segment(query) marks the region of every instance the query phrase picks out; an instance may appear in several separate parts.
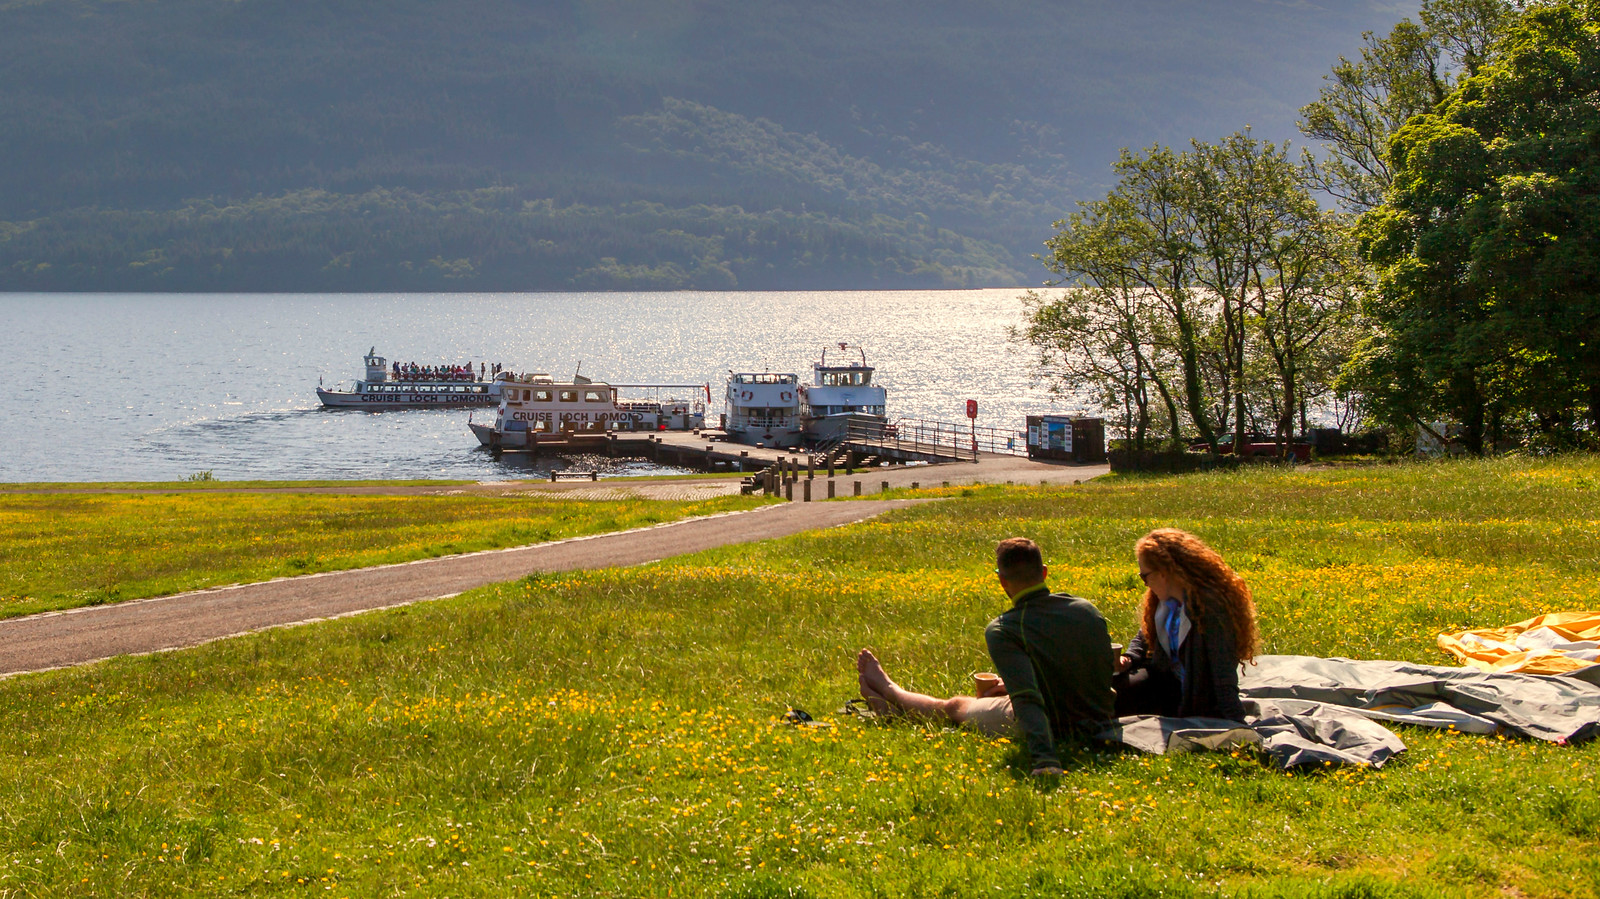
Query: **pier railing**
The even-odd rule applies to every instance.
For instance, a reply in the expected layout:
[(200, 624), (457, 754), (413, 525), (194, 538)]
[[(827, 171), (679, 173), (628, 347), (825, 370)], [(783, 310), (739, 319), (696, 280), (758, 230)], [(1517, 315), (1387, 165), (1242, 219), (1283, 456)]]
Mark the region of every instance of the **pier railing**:
[(877, 448), (891, 448), (907, 455), (936, 457), (953, 461), (977, 462), (979, 453), (994, 453), (1027, 456), (1027, 432), (989, 427), (975, 427), (961, 422), (935, 421), (928, 419), (901, 419), (880, 428), (883, 434), (875, 434), (875, 426), (851, 426), (850, 445), (871, 445)]
[(840, 445), (848, 446), (854, 452), (878, 456), (897, 461), (976, 461), (969, 439), (963, 439), (946, 423), (915, 420), (902, 420), (888, 424), (870, 421), (852, 421)]
[(979, 453), (1026, 455), (1026, 433), (1021, 431), (983, 427), (974, 429), (971, 424), (919, 419), (902, 419), (888, 424), (863, 421), (851, 422), (846, 433), (829, 447), (846, 445), (856, 452), (869, 453), (906, 460), (941, 461), (976, 461)]

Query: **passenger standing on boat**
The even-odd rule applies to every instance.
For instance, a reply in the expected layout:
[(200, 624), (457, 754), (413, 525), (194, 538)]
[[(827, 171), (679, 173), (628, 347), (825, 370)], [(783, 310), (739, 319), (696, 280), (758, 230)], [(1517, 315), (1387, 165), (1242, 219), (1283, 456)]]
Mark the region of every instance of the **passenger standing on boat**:
[(1038, 546), (1026, 537), (1003, 540), (996, 549), (996, 575), (1013, 606), (988, 624), (985, 641), (998, 678), (982, 687), (978, 695), (942, 699), (905, 690), (890, 679), (871, 650), (863, 649), (857, 657), (859, 687), (866, 702), (881, 715), (907, 714), (947, 721), (994, 735), (1022, 734), (1031, 757), (1033, 775), (1061, 774), (1063, 770), (1055, 746), (1056, 740), (1093, 723), (1114, 718), (1113, 670), (1116, 664), (1105, 619), (1093, 604), (1079, 596), (1051, 593), (1046, 584), (1048, 572)]

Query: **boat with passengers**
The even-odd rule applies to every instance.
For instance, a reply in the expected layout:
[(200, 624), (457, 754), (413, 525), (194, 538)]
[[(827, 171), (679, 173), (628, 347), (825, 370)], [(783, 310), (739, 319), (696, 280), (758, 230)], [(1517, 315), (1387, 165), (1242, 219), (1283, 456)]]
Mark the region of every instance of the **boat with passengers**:
[(569, 445), (604, 441), (610, 433), (619, 432), (698, 429), (704, 426), (706, 401), (700, 399), (664, 398), (620, 400), (619, 395), (623, 389), (677, 389), (708, 392), (708, 385), (608, 384), (575, 374), (569, 382), (556, 382), (549, 374), (501, 372), (491, 384), (500, 404), (491, 423), (467, 422), (482, 446), (497, 450), (533, 450), (541, 444)]
[(374, 411), (413, 408), (451, 408), (491, 406), (500, 401), (489, 378), (501, 368), (497, 362), (492, 369), (487, 363), (456, 365), (422, 365), (395, 362), (391, 370), (387, 359), (375, 353), (375, 345), (364, 358), (366, 378), (356, 380), (350, 390), (325, 390), (319, 382), (316, 393), (324, 406), (332, 408), (360, 408)]

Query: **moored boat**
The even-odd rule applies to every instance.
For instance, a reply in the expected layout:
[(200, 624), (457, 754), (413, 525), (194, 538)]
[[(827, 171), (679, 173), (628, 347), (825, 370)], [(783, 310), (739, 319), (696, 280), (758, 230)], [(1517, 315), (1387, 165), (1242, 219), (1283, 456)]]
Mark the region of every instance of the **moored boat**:
[(458, 366), (422, 366), (396, 363), (391, 371), (385, 358), (376, 354), (374, 346), (364, 358), (366, 378), (356, 380), (350, 390), (326, 390), (319, 384), (316, 392), (323, 406), (335, 408), (361, 408), (375, 411), (410, 408), (452, 408), (490, 406), (500, 401), (488, 379), (489, 365), (481, 362), (476, 371), (471, 363)]
[(497, 375), (492, 386), (499, 403), (492, 423), (469, 422), (469, 427), (483, 446), (499, 450), (535, 449), (541, 442), (567, 444), (603, 441), (610, 432), (623, 431), (687, 430), (704, 427), (705, 402), (677, 399), (619, 400), (621, 388), (685, 388), (703, 391), (706, 385), (611, 385), (576, 374), (570, 382), (558, 382), (545, 373), (516, 374), (507, 372)]
[(886, 389), (871, 382), (875, 369), (867, 364), (863, 349), (840, 342), (837, 347), (842, 355), (853, 349), (860, 358), (841, 361), (837, 355), (831, 364), (828, 359), (828, 349), (824, 348), (820, 361), (813, 364), (813, 382), (799, 387), (800, 422), (805, 440), (814, 445), (844, 438), (854, 427), (858, 431), (863, 427), (882, 433), (886, 426)]
[(729, 440), (749, 445), (789, 448), (800, 446), (802, 435), (800, 420), (799, 387), (797, 375), (791, 373), (755, 372), (730, 373), (727, 383), (724, 430)]

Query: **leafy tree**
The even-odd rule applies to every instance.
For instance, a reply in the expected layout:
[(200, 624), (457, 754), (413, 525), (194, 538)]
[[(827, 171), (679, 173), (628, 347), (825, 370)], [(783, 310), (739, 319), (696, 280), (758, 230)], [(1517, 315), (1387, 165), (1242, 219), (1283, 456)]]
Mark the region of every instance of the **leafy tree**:
[(1590, 436), (1600, 430), (1600, 262), (1593, 251), (1600, 237), (1600, 113), (1592, 100), (1600, 91), (1600, 5), (1588, 0), (1537, 5), (1518, 17), (1477, 75), (1464, 79), (1435, 111), (1416, 116), (1397, 133), (1390, 150), (1395, 176), (1385, 204), (1366, 215), (1363, 224), (1364, 250), (1380, 278), (1369, 311), (1384, 331), (1361, 349), (1352, 377), (1369, 387), (1381, 409), (1417, 421), (1442, 412), (1460, 420), (1468, 449), (1481, 453), (1507, 421), (1526, 421), (1531, 429), (1553, 440), (1574, 433), (1575, 420), (1586, 417)]
[(1508, 0), (1426, 0), (1419, 13), (1421, 24), (1402, 20), (1384, 38), (1366, 31), (1358, 60), (1341, 57), (1315, 101), (1301, 108), (1301, 131), (1324, 144), (1332, 156), (1311, 164), (1318, 186), (1353, 211), (1364, 211), (1378, 205), (1393, 179), (1388, 142), (1410, 117), (1430, 110), (1448, 95), (1457, 78), (1474, 75), (1488, 57), (1493, 43), (1522, 4)]
[(1141, 447), (1158, 402), (1172, 438), (1182, 440), (1187, 427), (1211, 444), (1231, 425), (1237, 448), (1247, 430), (1266, 420), (1285, 444), (1293, 435), (1297, 413), (1304, 424), (1306, 400), (1327, 390), (1330, 370), (1343, 361), (1325, 343), (1350, 319), (1350, 242), (1342, 217), (1322, 212), (1310, 193), (1307, 171), (1289, 158), (1288, 147), (1258, 141), (1243, 131), (1215, 145), (1196, 142), (1183, 154), (1158, 146), (1138, 155), (1124, 151), (1116, 169), (1119, 181), (1105, 199), (1086, 203), (1060, 223), (1043, 261), (1070, 290), (1054, 300), (1030, 293), (1027, 326), (1017, 334), (1040, 351), (1040, 368), (1053, 383), (1091, 389), (1104, 409), (1123, 411), (1128, 434)]

